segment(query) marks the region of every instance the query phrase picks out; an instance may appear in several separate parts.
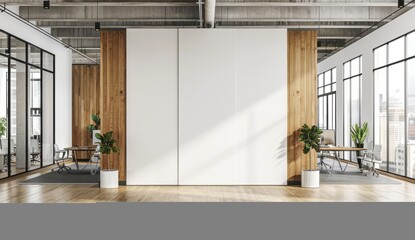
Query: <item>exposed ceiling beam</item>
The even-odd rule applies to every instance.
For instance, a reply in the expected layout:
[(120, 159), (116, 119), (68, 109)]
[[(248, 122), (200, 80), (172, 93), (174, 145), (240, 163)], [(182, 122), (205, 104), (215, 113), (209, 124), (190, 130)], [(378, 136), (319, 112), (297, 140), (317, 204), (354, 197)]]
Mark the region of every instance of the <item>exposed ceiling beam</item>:
[[(323, 26), (315, 25), (268, 25), (264, 26), (258, 25), (245, 26), (237, 25), (216, 25), (216, 28), (236, 28), (234, 27), (241, 28), (274, 28), (299, 29), (297, 30), (304, 29), (317, 29), (315, 30), (322, 29), (365, 29), (371, 26), (369, 25), (321, 25)], [(101, 29), (129, 28), (196, 28), (196, 26), (174, 25), (163, 25), (159, 26), (155, 25), (101, 25)], [(75, 28), (87, 28), (94, 29), (94, 25), (86, 25), (82, 26), (72, 25), (56, 25), (49, 23), (42, 23), (38, 25), (41, 27), (68, 28), (68, 29)], [(372, 28), (377, 28), (376, 26)]]
[[(193, 7), (174, 7), (170, 8), (162, 7), (106, 7), (101, 6), (97, 7), (56, 7), (46, 10), (41, 7), (19, 7), (20, 15), (25, 18), (30, 20), (53, 19), (96, 19), (98, 15), (100, 20), (110, 19), (114, 19), (118, 20), (123, 19), (150, 18), (162, 18), (167, 19), (186, 18), (199, 19), (199, 13), (196, 3)], [(396, 7), (303, 7), (299, 8), (289, 7), (255, 7), (251, 8), (241, 7), (216, 7), (216, 12), (215, 17), (223, 19), (232, 18), (242, 18), (257, 19), (268, 18), (291, 19), (350, 19), (350, 21), (368, 19), (380, 20), (397, 9)]]
[[(245, 7), (255, 7), (259, 6), (272, 7), (320, 7), (324, 6), (335, 7), (397, 7), (397, 4), (396, 0), (390, 0), (386, 1), (376, 0), (372, 1), (368, 0), (362, 1), (322, 0), (306, 1), (292, 1), (288, 0), (284, 1), (264, 1), (248, 0), (244, 1), (232, 0), (227, 1), (221, 0), (217, 0), (217, 6), (219, 7), (223, 6), (228, 7), (240, 6)], [(76, 7), (79, 6), (96, 6), (96, 2), (99, 2), (99, 5), (111, 7), (124, 6), (130, 7), (139, 6), (160, 6), (164, 7), (193, 6), (197, 6), (196, 1), (187, 1), (183, 0), (179, 1), (150, 1), (146, 0), (142, 1), (81, 1), (56, 0), (51, 0), (51, 8), (63, 6), (67, 7), (72, 6)], [(11, 5), (28, 6), (43, 6), (43, 0), (2, 0), (1, 2)]]
[[(63, 40), (69, 39), (74, 40), (94, 39), (100, 39), (100, 37), (98, 36), (56, 36), (59, 38)], [(351, 39), (355, 37), (356, 36), (319, 36), (316, 38), (321, 39)]]
[(319, 36), (316, 38), (321, 39), (351, 39), (355, 37), (356, 36)]
[[(150, 21), (157, 22), (196, 22), (200, 21), (199, 19), (177, 18), (110, 18), (102, 18), (98, 20), (101, 22), (101, 23), (106, 22), (152, 22)], [(52, 18), (30, 18), (31, 21), (43, 21), (64, 22), (96, 22), (97, 20), (96, 18), (86, 18), (82, 19), (78, 18), (62, 18), (58, 19)]]
[[(298, 29), (317, 29), (315, 30), (322, 29), (366, 29), (371, 26), (369, 25), (286, 25), (274, 26), (276, 25), (262, 26), (253, 25), (251, 26), (236, 26), (238, 25), (233, 26), (227, 25), (229, 26), (223, 25), (217, 25), (217, 28), (236, 28), (234, 27), (243, 28), (262, 28), (260, 27), (267, 28), (277, 28)], [(378, 28), (375, 25), (374, 28)]]
[[(382, 18), (346, 18), (329, 18), (325, 19), (305, 18), (216, 18), (215, 21), (220, 21), (224, 22), (231, 21), (241, 21), (264, 22), (324, 22), (378, 22), (382, 20)], [(176, 19), (172, 18), (166, 19), (162, 18), (156, 19), (158, 18), (102, 18), (98, 20), (102, 23), (103, 22), (138, 22), (159, 21), (182, 22), (193, 22), (200, 21), (200, 19), (188, 19), (178, 18)], [(37, 21), (43, 21), (66, 22), (94, 22), (98, 19), (94, 18), (82, 18), (84, 19), (76, 18), (62, 18), (58, 19), (52, 18), (35, 18), (31, 17), (30, 20)], [(385, 21), (389, 21), (388, 19)]]

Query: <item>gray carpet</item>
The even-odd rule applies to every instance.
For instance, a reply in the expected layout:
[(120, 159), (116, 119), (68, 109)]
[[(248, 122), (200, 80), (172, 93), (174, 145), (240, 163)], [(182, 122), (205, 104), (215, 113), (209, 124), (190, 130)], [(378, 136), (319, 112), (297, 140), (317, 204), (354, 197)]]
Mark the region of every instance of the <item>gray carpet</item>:
[[(50, 172), (34, 178), (32, 178), (20, 183), (21, 184), (31, 185), (42, 184), (99, 184), (100, 179), (99, 170), (96, 175), (91, 175), (90, 168), (88, 167), (81, 171), (77, 172), (75, 165), (69, 165), (73, 169), (68, 172), (63, 172), (59, 173), (55, 171), (54, 172)], [(80, 165), (80, 170), (85, 166)]]
[[(320, 170), (320, 184), (328, 184), (351, 185), (365, 185), (388, 184), (401, 184), (400, 182), (387, 177), (381, 175), (378, 177), (371, 175), (365, 176), (365, 174), (360, 172), (357, 166), (349, 164), (345, 172), (341, 171), (336, 160), (334, 166), (334, 171), (332, 175), (329, 174), (327, 170)], [(331, 166), (333, 166), (333, 160), (325, 159), (324, 161)], [(346, 163), (342, 162), (342, 167), (346, 166)]]

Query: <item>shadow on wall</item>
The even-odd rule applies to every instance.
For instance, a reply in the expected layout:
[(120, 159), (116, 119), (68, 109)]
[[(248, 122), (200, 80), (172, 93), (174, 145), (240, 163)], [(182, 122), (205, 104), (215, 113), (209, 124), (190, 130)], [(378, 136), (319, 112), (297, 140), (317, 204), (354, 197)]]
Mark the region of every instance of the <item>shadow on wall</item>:
[[(249, 160), (249, 165), (244, 167), (249, 180), (253, 180), (258, 177), (263, 169), (258, 169), (254, 158), (262, 151), (270, 151), (276, 168), (281, 165), (287, 163), (287, 136), (281, 140), (275, 136), (282, 130), (286, 135), (286, 117), (281, 117), (277, 110), (272, 121), (267, 121), (267, 125), (262, 124), (267, 120), (258, 119), (258, 113), (257, 108), (261, 111), (267, 110), (270, 105), (278, 106), (278, 102), (275, 102), (275, 97), (270, 96), (277, 93), (272, 92), (255, 101), (250, 101), (250, 104), (246, 104), (244, 108), (238, 111), (238, 115), (244, 115), (246, 122), (243, 123), (246, 127), (247, 134), (235, 132), (239, 137), (236, 142), (231, 142), (226, 148), (218, 149), (212, 149), (208, 156), (199, 156), (203, 158), (201, 162), (198, 156), (194, 156), (195, 160), (201, 163), (181, 174), (181, 176), (186, 178), (190, 172), (201, 173), (208, 171), (216, 166), (214, 164), (220, 164), (220, 160), (232, 157), (237, 149), (241, 151), (251, 149), (244, 153)], [(188, 148), (192, 149), (194, 144), (198, 145), (209, 135), (218, 131), (225, 125), (230, 124), (234, 124), (235, 120), (235, 114), (228, 114), (220, 119), (216, 118), (215, 121), (210, 122), (210, 125), (203, 130), (193, 134), (191, 138), (181, 139), (180, 144), (180, 148)], [(145, 170), (145, 166), (165, 158), (176, 157), (177, 151), (175, 147), (170, 151), (158, 152), (158, 154), (146, 159), (140, 159), (142, 168), (135, 170), (129, 173), (135, 174)], [(260, 138), (273, 139), (275, 143), (270, 146), (261, 146)], [(241, 154), (237, 154), (236, 162), (240, 159)], [(157, 142), (157, 139), (152, 139), (151, 142)], [(284, 128), (280, 128), (281, 124), (285, 126)], [(260, 128), (258, 126), (265, 126)], [(285, 164), (284, 171), (286, 171)], [(206, 146), (208, 149), (210, 146)]]

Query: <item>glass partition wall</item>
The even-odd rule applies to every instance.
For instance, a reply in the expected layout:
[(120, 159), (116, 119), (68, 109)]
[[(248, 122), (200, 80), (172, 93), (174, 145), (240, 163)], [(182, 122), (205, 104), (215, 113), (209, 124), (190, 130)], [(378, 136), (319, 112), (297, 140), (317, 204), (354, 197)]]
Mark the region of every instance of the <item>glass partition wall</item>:
[(53, 164), (54, 122), (54, 55), (14, 36), (0, 30), (0, 150), (0, 178), (4, 178), (36, 169)]
[(379, 168), (393, 173), (411, 178), (415, 178), (415, 31), (405, 35), (374, 49), (374, 142), (378, 145), (382, 145), (382, 152), (381, 156), (383, 161)]

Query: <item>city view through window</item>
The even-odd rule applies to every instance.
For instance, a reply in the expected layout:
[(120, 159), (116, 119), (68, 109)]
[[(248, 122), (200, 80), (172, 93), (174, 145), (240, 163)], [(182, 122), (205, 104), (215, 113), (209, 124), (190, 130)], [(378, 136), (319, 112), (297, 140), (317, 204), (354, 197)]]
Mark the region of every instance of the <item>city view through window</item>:
[(375, 144), (382, 145), (382, 152), (381, 156), (383, 161), (380, 168), (384, 170), (404, 176), (415, 178), (415, 32), (412, 32), (377, 48), (374, 51), (374, 140)]

